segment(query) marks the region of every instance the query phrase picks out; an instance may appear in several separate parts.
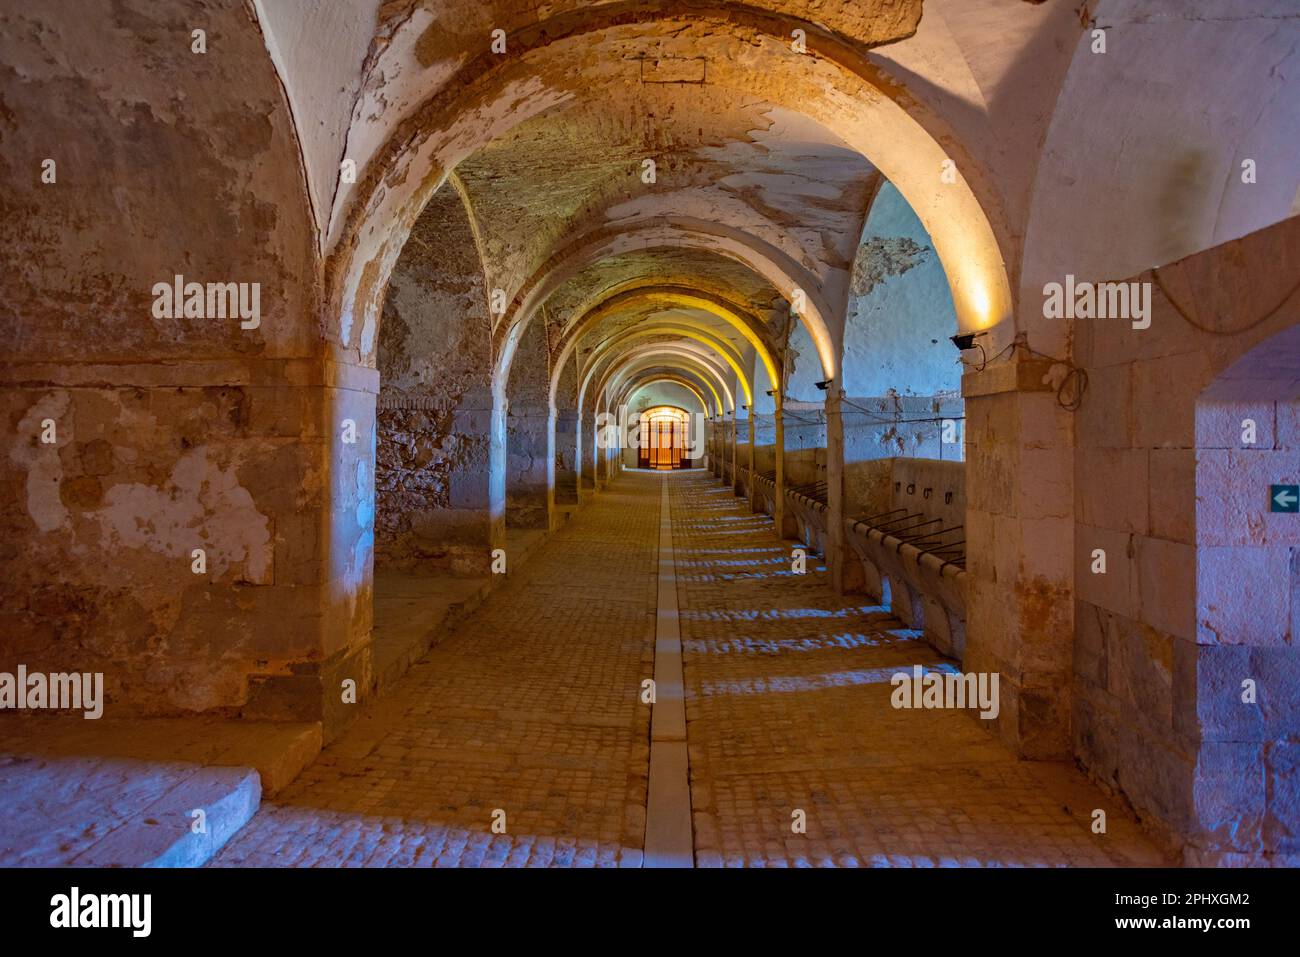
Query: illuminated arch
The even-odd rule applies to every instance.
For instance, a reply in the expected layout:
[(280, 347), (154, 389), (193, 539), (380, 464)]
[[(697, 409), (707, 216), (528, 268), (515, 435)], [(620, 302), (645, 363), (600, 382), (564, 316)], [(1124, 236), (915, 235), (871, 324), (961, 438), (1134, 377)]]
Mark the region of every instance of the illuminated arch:
[(594, 391), (598, 404), (602, 398), (607, 400), (609, 393), (616, 391), (619, 382), (640, 371), (650, 368), (665, 368), (691, 371), (714, 398), (713, 406), (717, 411), (734, 410), (735, 404), (729, 388), (719, 370), (705, 362), (701, 356), (659, 349), (638, 353), (630, 353), (620, 357), (619, 362), (605, 372)]
[[(736, 229), (677, 216), (670, 220), (658, 218), (600, 231), (578, 238), (539, 269), (525, 285), (501, 325), (506, 329), (497, 362), (497, 376), (507, 376), (514, 354), (530, 320), (547, 298), (572, 277), (603, 259), (634, 251), (692, 249), (713, 252), (739, 262), (789, 296), (796, 287), (803, 291), (806, 309), (800, 316), (815, 343), (825, 378), (833, 378), (838, 363), (827, 319), (831, 312), (817, 288), (820, 284), (809, 272), (782, 252)], [(666, 300), (717, 313), (759, 350), (774, 382), (781, 382), (775, 363), (766, 345), (740, 315), (707, 298), (680, 292), (665, 294)]]
[(651, 366), (686, 367), (696, 372), (715, 397), (715, 407), (720, 410), (734, 410), (736, 405), (732, 391), (720, 369), (711, 364), (704, 355), (661, 347), (649, 347), (639, 351), (627, 353), (607, 369), (598, 382), (595, 394), (599, 397), (614, 388), (632, 372)]
[[(684, 287), (655, 285), (621, 289), (598, 300), (565, 333), (552, 378), (551, 389), (552, 401), (559, 384), (560, 372), (583, 335), (606, 318), (631, 305), (645, 303), (660, 304), (671, 307), (695, 309), (706, 312), (726, 322), (753, 346), (768, 372), (770, 381), (780, 381), (772, 354), (767, 344), (754, 328), (755, 322), (748, 318), (740, 308), (718, 297), (693, 291)], [(748, 383), (749, 376), (743, 376)]]
[(724, 341), (701, 329), (663, 323), (655, 323), (643, 326), (638, 325), (604, 342), (593, 351), (579, 388), (579, 403), (592, 376), (602, 361), (612, 360), (613, 356), (604, 354), (636, 339), (658, 335), (675, 335), (687, 337), (709, 347), (725, 361), (735, 374), (748, 404), (754, 402), (752, 385), (741, 363), (742, 358)]
[(682, 376), (678, 376), (666, 373), (658, 373), (649, 372), (639, 374), (627, 384), (627, 389), (620, 398), (620, 403), (630, 397), (637, 389), (650, 386), (659, 382), (669, 382), (679, 385), (695, 396), (705, 414), (709, 415), (709, 404), (697, 386)]

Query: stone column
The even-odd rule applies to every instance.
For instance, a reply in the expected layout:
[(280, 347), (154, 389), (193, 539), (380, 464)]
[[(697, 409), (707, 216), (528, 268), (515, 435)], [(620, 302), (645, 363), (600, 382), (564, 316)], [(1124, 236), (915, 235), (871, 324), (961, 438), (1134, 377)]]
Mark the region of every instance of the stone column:
[(713, 462), (713, 470), (715, 477), (722, 481), (725, 474), (724, 467), (729, 455), (727, 423), (722, 415), (716, 415), (713, 420), (713, 427), (715, 451), (715, 456)]
[(776, 412), (769, 414), (757, 414), (751, 408), (749, 433), (752, 452), (749, 498), (752, 513), (762, 513), (762, 507), (756, 479), (756, 473), (769, 471), (770, 466), (780, 473), (780, 450), (777, 442), (778, 416)]
[[(751, 413), (747, 410), (743, 427), (738, 410), (732, 410), (732, 483), (734, 495), (741, 496), (746, 495), (742, 482), (740, 472), (746, 461), (752, 461), (752, 442)], [(749, 451), (741, 452), (742, 443)]]
[[(735, 414), (729, 420), (726, 412), (719, 412), (719, 418), (722, 422), (719, 427), (723, 440), (723, 458), (727, 464), (731, 466), (732, 477), (736, 475), (736, 418)], [(727, 469), (722, 468), (722, 481), (727, 483)]]
[(774, 415), (774, 448), (775, 482), (773, 522), (778, 535), (784, 539), (798, 539), (799, 532), (797, 523), (789, 513), (789, 508), (785, 498), (786, 480), (784, 411), (779, 400)]
[(595, 431), (594, 421), (580, 414), (577, 426), (579, 459), (581, 463), (580, 476), (580, 490), (593, 490), (598, 487), (599, 457), (599, 438)]
[(603, 458), (603, 468), (601, 472), (604, 484), (609, 484), (621, 469), (622, 446), (615, 444), (600, 450)]
[(553, 503), (562, 505), (578, 503), (579, 478), (578, 463), (581, 439), (579, 433), (581, 419), (577, 410), (558, 410), (551, 413), (548, 425), (548, 434), (552, 452), (548, 461), (554, 478), (550, 486)]
[(1073, 626), (1073, 462), (1070, 414), (1059, 407), (1054, 390), (1044, 383), (1050, 363), (1024, 357), (1018, 350), (1012, 359), (962, 376), (966, 410), (966, 496), (967, 609), (965, 671), (999, 673), (1000, 710), (996, 723), (1000, 737), (1022, 757), (1042, 759), (1066, 758), (1071, 750), (1069, 737)]
[(832, 385), (825, 399), (826, 430), (827, 518), (827, 553), (825, 557), (832, 586), (838, 594), (857, 594), (866, 591), (861, 563), (846, 540), (845, 444), (843, 414), (843, 390)]

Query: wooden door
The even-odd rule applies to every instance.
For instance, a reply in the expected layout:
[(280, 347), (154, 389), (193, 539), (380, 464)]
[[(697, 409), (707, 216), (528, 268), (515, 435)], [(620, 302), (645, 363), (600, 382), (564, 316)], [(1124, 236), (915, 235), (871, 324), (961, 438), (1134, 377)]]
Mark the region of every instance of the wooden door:
[(676, 434), (676, 422), (672, 420), (659, 420), (651, 423), (651, 434), (650, 467), (657, 469), (667, 469), (677, 467), (677, 455), (680, 444)]

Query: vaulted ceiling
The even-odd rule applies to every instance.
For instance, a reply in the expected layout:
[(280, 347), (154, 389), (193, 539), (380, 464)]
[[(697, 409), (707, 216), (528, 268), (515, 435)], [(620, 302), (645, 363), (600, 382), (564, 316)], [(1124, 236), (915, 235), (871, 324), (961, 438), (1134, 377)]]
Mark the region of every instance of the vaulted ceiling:
[[(409, 227), (434, 189), (456, 186), (471, 216), (487, 289), (504, 294), (510, 308), (494, 315), (494, 353), (510, 355), (528, 322), (544, 322), (551, 361), (613, 362), (607, 343), (715, 341), (740, 355), (750, 371), (783, 357), (794, 300), (806, 296), (807, 354), (832, 378), (843, 331), (850, 269), (871, 195), (886, 176), (912, 204), (947, 272), (961, 328), (992, 328), (1004, 340), (1036, 319), (1015, 304), (1066, 263), (1074, 272), (1121, 275), (1266, 225), (1294, 207), (1298, 175), (1292, 167), (1243, 193), (1230, 176), (1242, 155), (1277, 159), (1300, 131), (1280, 110), (1294, 79), (1287, 40), (1273, 28), (1287, 0), (1241, 0), (1231, 24), (1238, 46), (1255, 52), (1241, 70), (1220, 70), (1214, 51), (1226, 27), (1200, 23), (1176, 0), (1088, 0), (756, 0), (746, 3), (669, 0), (375, 0), (350, 4), (254, 1), (257, 17), (294, 111), (320, 250), (328, 259), (342, 348), (372, 360), (378, 306)], [(1180, 105), (1162, 113), (1151, 93), (1176, 82), (1204, 89), (1206, 109), (1198, 119)], [(1062, 328), (1036, 327), (1042, 348), (1061, 347)], [(955, 163), (960, 189), (940, 188), (937, 169)], [(1127, 199), (1100, 205), (1089, 200), (1100, 189), (1119, 189)], [(1152, 67), (1161, 50), (1177, 50), (1185, 63)], [(1130, 227), (1115, 221), (1126, 204), (1144, 212)], [(1242, 98), (1263, 105), (1248, 118), (1231, 105)], [(1095, 28), (1112, 44), (1109, 55), (1091, 49)], [(1148, 158), (1138, 169), (1124, 159), (1126, 148)], [(632, 323), (658, 331), (626, 336)], [(340, 177), (340, 157), (357, 175)], [(685, 290), (705, 301), (673, 298)]]

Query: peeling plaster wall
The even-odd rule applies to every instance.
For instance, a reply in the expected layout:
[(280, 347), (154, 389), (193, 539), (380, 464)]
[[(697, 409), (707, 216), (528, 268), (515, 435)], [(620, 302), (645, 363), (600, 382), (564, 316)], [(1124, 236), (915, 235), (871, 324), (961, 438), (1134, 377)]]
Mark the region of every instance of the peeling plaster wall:
[(449, 185), (438, 192), (419, 218), (394, 271), (379, 332), (378, 369), (380, 377), (376, 471), (376, 566), (429, 571), (440, 568), (463, 574), (485, 574), (491, 557), (491, 523), (488, 510), (489, 437), (492, 405), (489, 300), (470, 224), (460, 197)]
[(819, 361), (815, 346), (805, 324), (796, 322), (791, 329), (787, 342), (783, 367), (786, 377), (785, 398), (801, 401), (822, 402), (826, 394), (817, 388), (816, 383), (825, 380), (826, 376)]
[[(5, 343), (10, 360), (104, 361), (144, 356), (152, 360), (208, 358), (259, 360), (309, 355), (316, 349), (317, 325), (306, 318), (315, 308), (313, 241), (293, 126), (256, 25), (240, 4), (224, 3), (193, 17), (178, 17), (174, 5), (160, 0), (134, 0), (87, 9), (73, 23), (51, 3), (0, 14), (0, 124), (6, 140), (0, 160), (9, 184), (0, 202), (9, 240), (0, 251), (6, 278), (5, 315), (20, 333)], [(256, 330), (241, 330), (239, 320), (195, 317), (153, 317), (154, 283), (171, 281), (178, 272), (191, 282), (260, 282), (261, 324)], [(191, 53), (190, 20), (208, 31), (208, 52)], [(57, 182), (42, 184), (42, 161), (56, 161)], [(111, 45), (112, 69), (104, 68), (105, 45)], [(123, 242), (126, 227), (137, 241)]]
[[(899, 457), (962, 459), (963, 408), (960, 392), (961, 364), (949, 338), (958, 327), (948, 280), (924, 228), (896, 188), (884, 182), (873, 203), (853, 265), (843, 356), (843, 386), (851, 397), (843, 400), (847, 515), (863, 514), (869, 507), (881, 474), (875, 460)], [(943, 442), (944, 419), (953, 421), (953, 442)]]
[[(1297, 597), (1293, 574), (1300, 548), (1295, 516), (1268, 512), (1268, 485), (1300, 482), (1295, 382), (1300, 376), (1300, 305), (1294, 298), (1271, 319), (1251, 327), (1279, 303), (1300, 273), (1300, 218), (1286, 222), (1165, 267), (1160, 271), (1172, 294), (1206, 329), (1194, 328), (1156, 291), (1149, 330), (1099, 320), (1075, 322), (1075, 337), (1092, 384), (1075, 419), (1075, 455), (1073, 736), (1075, 753), (1096, 779), (1122, 793), (1156, 829), (1185, 836), (1189, 863), (1261, 863), (1264, 845), (1291, 857), (1300, 852), (1300, 797), (1296, 790), (1296, 715), (1300, 713), (1300, 652), (1296, 643)], [(1259, 426), (1255, 444), (1243, 443), (1242, 420), (1249, 417)], [(1242, 680), (1256, 681), (1258, 704), (1242, 703)], [(1105, 574), (1093, 573), (1098, 548), (1105, 554)], [(1248, 367), (1233, 364), (1256, 345)]]
[(958, 330), (949, 282), (928, 234), (898, 190), (886, 181), (874, 200), (853, 262), (842, 363), (842, 387), (851, 395), (943, 396), (959, 394), (962, 368), (949, 338)]
[[(537, 2), (461, 0), (400, 0), (384, 4), (379, 13), (380, 26), (368, 60), (362, 94), (353, 111), (347, 142), (360, 167), (368, 163), (424, 99), (451, 85), (456, 72), (475, 57), (486, 55), (492, 29), (506, 30), (508, 41), (518, 43), (541, 18), (548, 18), (552, 35), (572, 27), (572, 22), (590, 20), (594, 5), (616, 10), (621, 4), (592, 5), (581, 0), (542, 4)], [(811, 3), (765, 0), (747, 7), (765, 9), (787, 17), (805, 17), (867, 45), (887, 42), (912, 34), (921, 18), (921, 0), (861, 3), (856, 0)], [(320, 70), (293, 87), (303, 99), (326, 100), (338, 79)], [(358, 12), (339, 11), (315, 24), (320, 33), (347, 33)], [(355, 188), (341, 183), (334, 206), (337, 215), (353, 197)], [(660, 17), (679, 15), (688, 6), (673, 2), (659, 5), (655, 12)], [(637, 24), (637, 32), (652, 36), (667, 32), (661, 25)], [(627, 66), (618, 57), (603, 59), (607, 65), (626, 71)], [(782, 38), (789, 36), (789, 26), (778, 23), (775, 29)]]
[[(0, 484), (6, 491), (0, 564), (3, 643), (0, 670), (104, 671), (110, 714), (217, 710), (255, 712), (264, 677), (314, 669), (322, 657), (324, 454), (312, 229), (292, 122), (256, 24), (241, 3), (216, 3), (181, 16), (173, 3), (128, 0), (79, 6), (75, 18), (61, 4), (12, 5), (0, 15), (0, 165), (7, 187), (0, 200), (7, 241), (0, 248), (0, 322), (5, 329), (1, 403), (9, 437), (0, 458)], [(260, 326), (245, 331), (237, 318), (155, 318), (153, 286), (178, 274), (188, 281), (259, 284)], [(206, 29), (207, 53), (191, 53), (193, 28)], [(40, 442), (45, 418), (56, 423), (57, 442)], [(45, 158), (56, 162), (56, 182), (40, 181)], [(206, 552), (206, 571), (191, 571), (196, 547)]]

